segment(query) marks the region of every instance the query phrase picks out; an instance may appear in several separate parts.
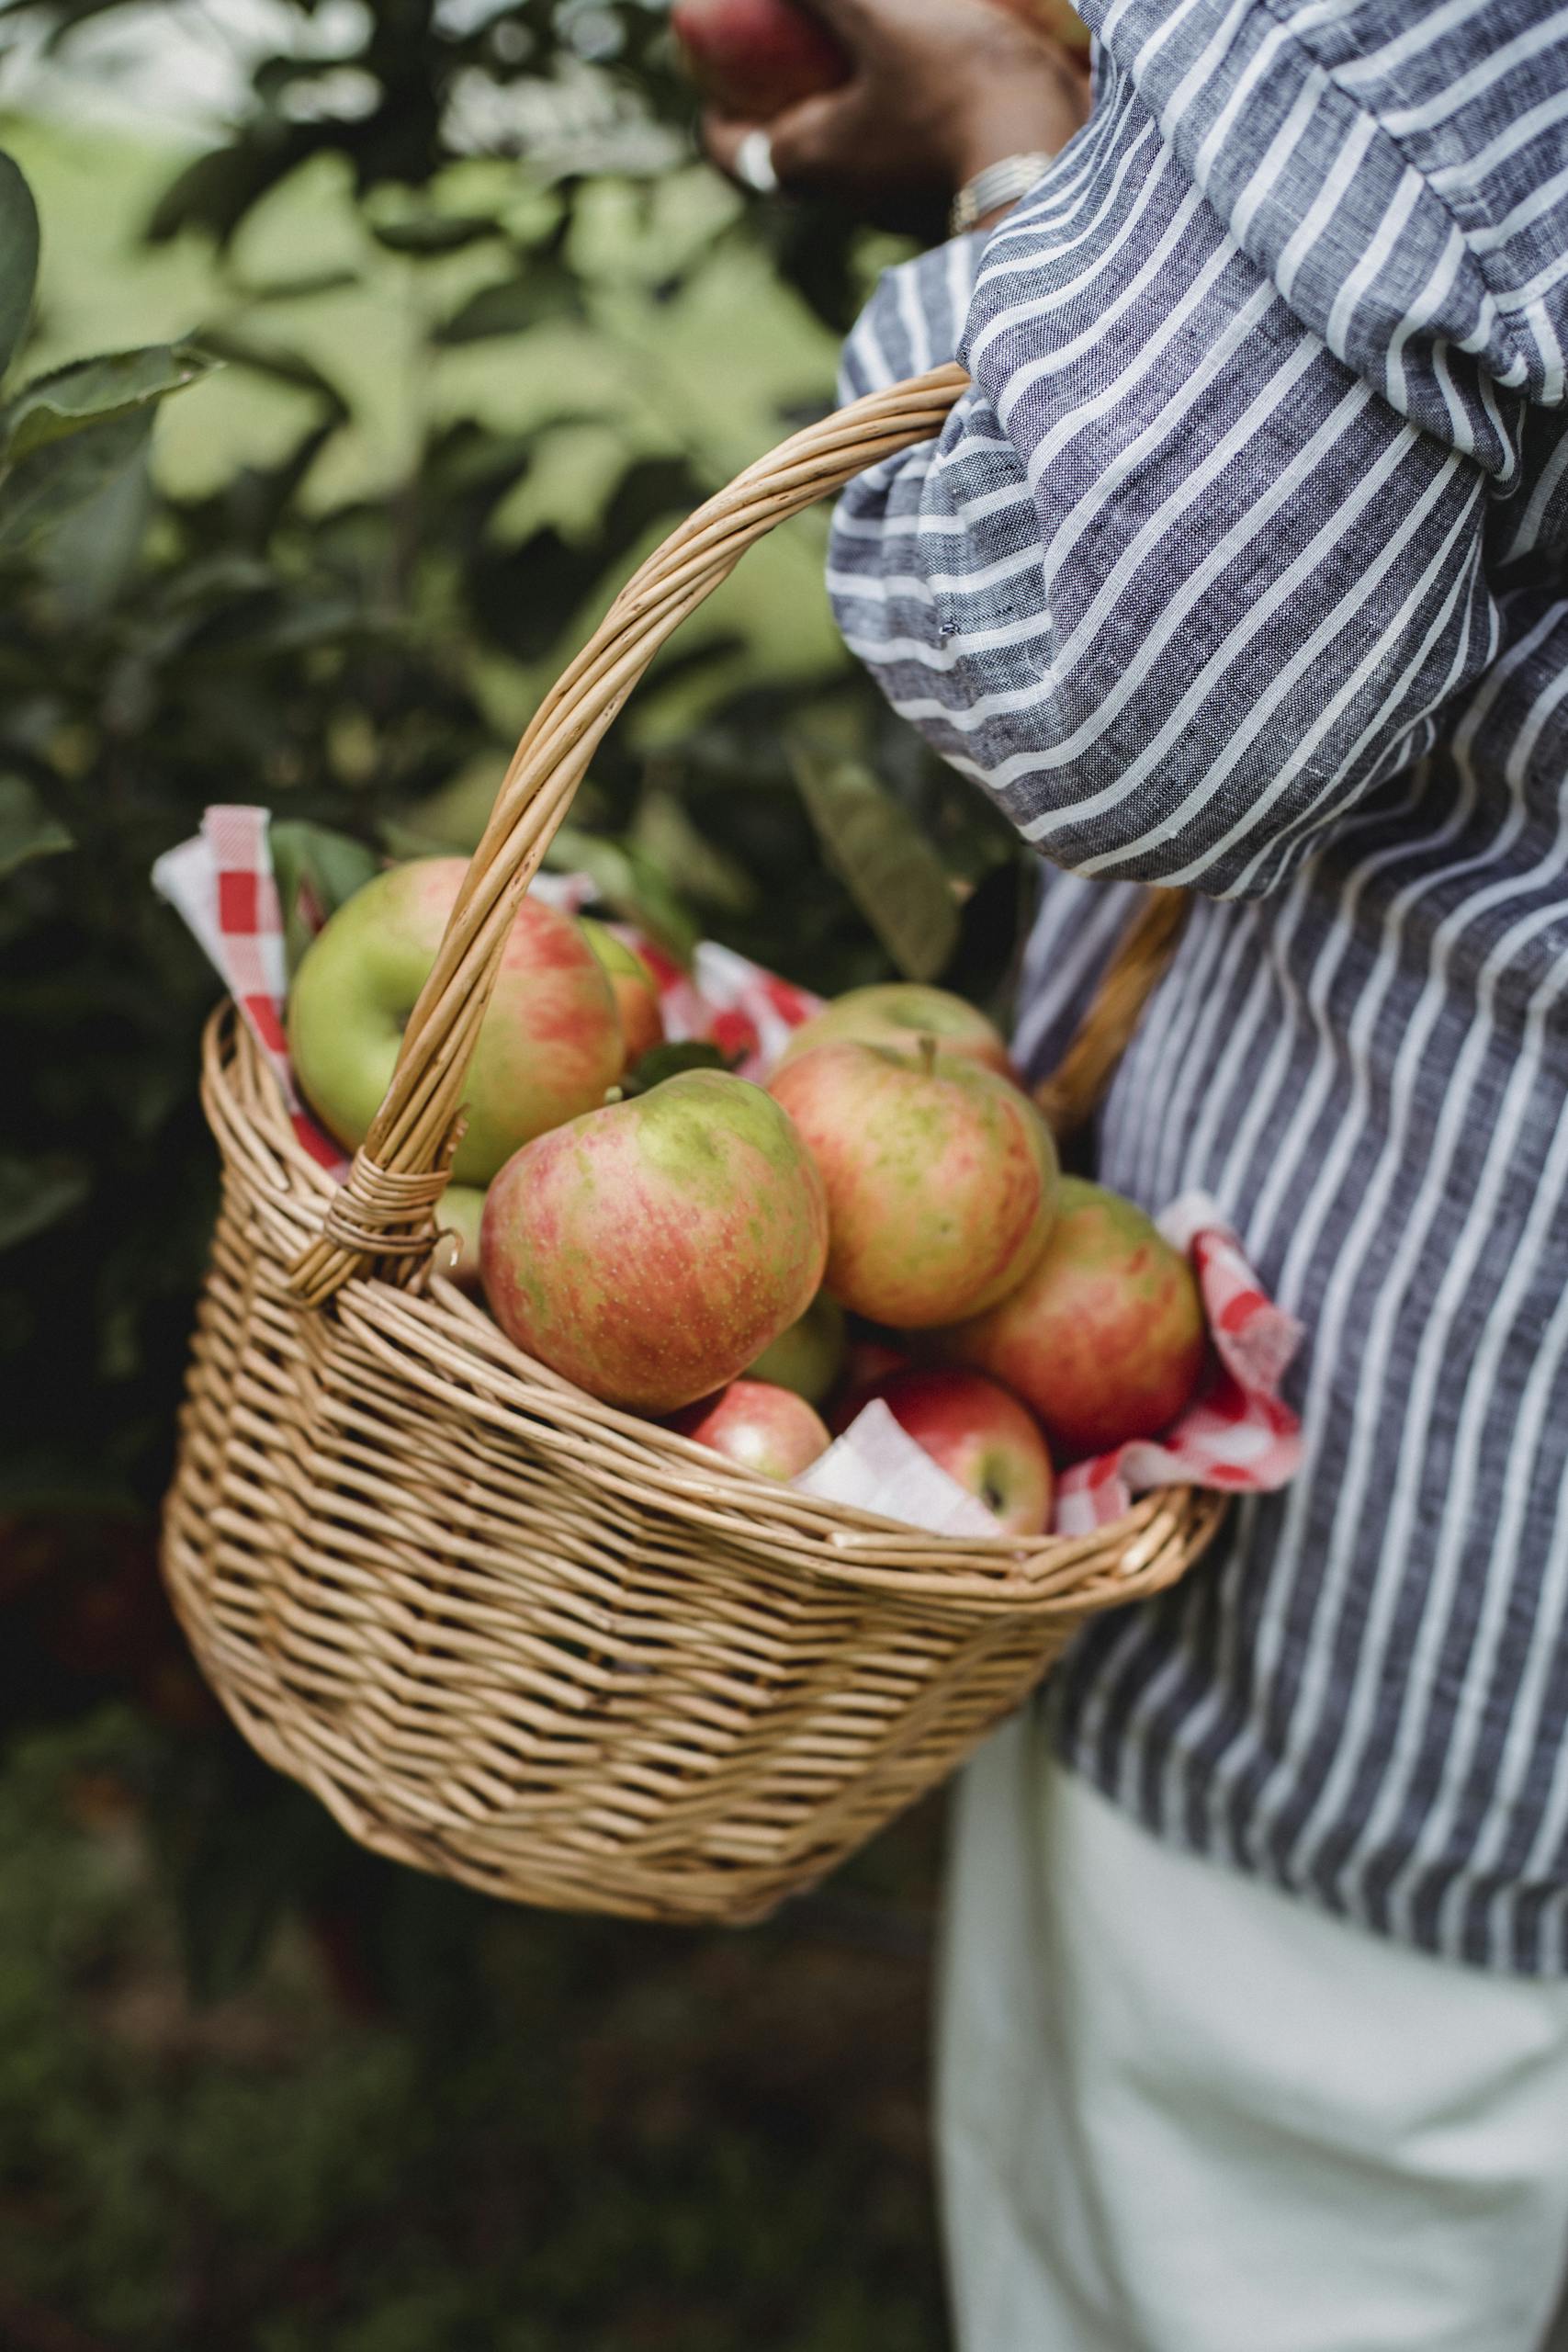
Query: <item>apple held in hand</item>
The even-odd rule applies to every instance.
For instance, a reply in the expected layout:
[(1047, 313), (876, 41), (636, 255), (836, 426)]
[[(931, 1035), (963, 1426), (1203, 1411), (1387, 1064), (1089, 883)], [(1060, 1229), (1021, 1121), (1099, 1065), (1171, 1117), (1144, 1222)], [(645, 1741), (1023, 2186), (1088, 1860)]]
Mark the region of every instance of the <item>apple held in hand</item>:
[(830, 1243), (825, 1285), (843, 1306), (892, 1329), (927, 1328), (959, 1319), (994, 1303), (1021, 1279), (1049, 1231), (1058, 1177), (1050, 1132), (1029, 1100), (1006, 1080), (972, 1062), (918, 1050), (846, 1043), (819, 1046), (773, 1074), (770, 1090), (797, 1125), (821, 1172), (828, 1196)]
[[(406, 1023), (427, 976), (468, 867), (461, 857), (413, 860), (377, 876), (337, 910), (306, 952), (291, 986), (288, 1010), (288, 1039), (297, 1078), (310, 1103), (336, 1138), (350, 1148), (362, 1142), (391, 1077)], [(611, 983), (573, 920), (531, 899), (522, 900), (465, 1083), (467, 1126), (452, 1166), (455, 1182), (483, 1185), (521, 1144), (600, 1103), (624, 1068), (624, 1050)]]
[(910, 1049), (923, 1035), (933, 1039), (940, 1053), (974, 1061), (1007, 1079), (1015, 1076), (1007, 1046), (999, 1032), (985, 1015), (961, 997), (942, 989), (916, 983), (885, 983), (855, 989), (836, 999), (797, 1030), (775, 1067), (782, 1068), (818, 1045), (846, 1041)]
[(841, 1307), (825, 1293), (820, 1293), (802, 1317), (774, 1340), (749, 1369), (749, 1378), (791, 1390), (815, 1406), (832, 1390), (843, 1364), (846, 1344), (845, 1320)]
[(621, 1024), (626, 1068), (632, 1068), (642, 1055), (664, 1040), (664, 1023), (657, 986), (644, 961), (615, 932), (591, 918), (580, 918), (580, 928), (610, 979)]
[(1193, 1395), (1206, 1358), (1206, 1332), (1199, 1289), (1187, 1260), (1165, 1242), (1151, 1220), (1138, 1207), (1092, 1182), (1068, 1178), (1060, 1186), (1056, 1218), (1044, 1251), (1018, 1288), (987, 1313), (946, 1337), (948, 1353), (1004, 1381), (1036, 1412), (1054, 1448), (1073, 1457), (1102, 1452), (1130, 1439), (1156, 1435), (1167, 1428)]
[(657, 1415), (710, 1395), (734, 1378), (807, 1308), (820, 1283), (828, 1242), (822, 1183), (792, 1122), (761, 1089), (722, 1071), (686, 1072), (630, 1101), (593, 1112), (540, 1137), (513, 1157), (489, 1189), (480, 1238), (486, 1296), (500, 1324), (521, 1348), (595, 1396)]
[(1028, 1536), (1044, 1532), (1049, 1521), (1053, 1493), (1052, 1465), (1041, 1430), (1021, 1403), (995, 1382), (965, 1370), (908, 1370), (897, 1373), (852, 1396), (834, 1417), (834, 1430), (843, 1430), (874, 1397), (884, 1401), (906, 1432), (953, 1478), (991, 1510), (1006, 1532)]
[(825, 1452), (829, 1442), (828, 1430), (808, 1401), (786, 1387), (745, 1378), (732, 1383), (717, 1398), (699, 1401), (671, 1419), (670, 1426), (679, 1433), (772, 1480), (787, 1482)]
[(816, 18), (786, 0), (676, 0), (671, 20), (694, 77), (708, 101), (731, 116), (757, 122), (769, 121), (799, 100), (835, 86), (849, 78), (850, 62), (838, 43)]

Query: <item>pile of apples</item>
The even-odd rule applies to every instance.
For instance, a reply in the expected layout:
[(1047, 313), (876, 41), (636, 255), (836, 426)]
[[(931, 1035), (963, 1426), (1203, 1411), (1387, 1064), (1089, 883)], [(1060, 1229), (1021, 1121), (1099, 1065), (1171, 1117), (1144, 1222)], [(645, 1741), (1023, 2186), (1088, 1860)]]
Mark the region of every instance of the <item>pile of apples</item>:
[[(1139, 1209), (1099, 1186), (1060, 1175), (1051, 1133), (1012, 1071), (1003, 1038), (977, 1010), (941, 989), (898, 983), (852, 990), (798, 1030), (764, 1088), (720, 1069), (692, 1069), (630, 1094), (631, 1070), (661, 1034), (657, 990), (645, 967), (613, 933), (526, 899), (518, 910), (468, 1075), (465, 1125), (440, 1216), (463, 1242), (459, 1267), (516, 1345), (595, 1397), (657, 1419), (767, 1476), (787, 1480), (807, 1466), (841, 1429), (874, 1398), (1012, 1533), (1047, 1526), (1056, 1464), (1165, 1430), (1194, 1392), (1206, 1357), (1203, 1316), (1192, 1272)], [(425, 858), (382, 873), (335, 912), (303, 956), (290, 995), (288, 1033), (298, 1081), (319, 1117), (346, 1147), (364, 1140), (463, 877), (462, 860)]]

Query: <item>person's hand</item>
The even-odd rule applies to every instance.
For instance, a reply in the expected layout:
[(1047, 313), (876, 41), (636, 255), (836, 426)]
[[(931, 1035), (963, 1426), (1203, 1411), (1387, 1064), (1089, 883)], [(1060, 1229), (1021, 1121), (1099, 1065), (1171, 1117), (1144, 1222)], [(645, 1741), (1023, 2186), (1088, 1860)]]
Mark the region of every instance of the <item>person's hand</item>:
[(732, 172), (743, 140), (759, 130), (765, 130), (779, 184), (788, 192), (828, 194), (884, 226), (938, 230), (951, 198), (983, 168), (1016, 153), (1056, 153), (1088, 118), (1089, 87), (1084, 67), (1054, 42), (1024, 28), (991, 0), (809, 0), (810, 10), (824, 22), (852, 62), (851, 77), (834, 89), (798, 102), (764, 126), (710, 111), (703, 122), (708, 151), (721, 168)]

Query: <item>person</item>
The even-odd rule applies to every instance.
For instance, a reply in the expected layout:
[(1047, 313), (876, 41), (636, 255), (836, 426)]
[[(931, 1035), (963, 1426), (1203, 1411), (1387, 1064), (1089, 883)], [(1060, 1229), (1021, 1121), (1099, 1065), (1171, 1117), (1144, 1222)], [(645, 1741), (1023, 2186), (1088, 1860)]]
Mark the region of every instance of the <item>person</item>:
[(1124, 1059), (1097, 1133), (1103, 1180), (1153, 1208), (1194, 1186), (1218, 1197), (1275, 1296), (1303, 1321), (1304, 1469), (1289, 1491), (1235, 1508), (1217, 1550), (1168, 1597), (1100, 1620), (1031, 1714), (1010, 1724), (970, 1768), (957, 1811), (941, 1999), (939, 2156), (958, 2342), (968, 2352), (1534, 2352), (1549, 2335), (1568, 2256), (1568, 13), (1541, 0), (1093, 0), (1093, 81), (984, 0), (813, 0), (852, 62), (849, 81), (764, 124), (710, 121), (712, 152), (757, 184), (830, 190), (886, 218), (963, 190), (953, 237), (885, 277), (847, 346), (846, 397), (958, 356), (973, 379), (941, 435), (861, 477), (837, 509), (829, 581), (841, 630), (897, 708), (1003, 809), (1045, 863), (1021, 1006), (1021, 1051), (1043, 1071), (1147, 884), (1193, 894), (1179, 948)]

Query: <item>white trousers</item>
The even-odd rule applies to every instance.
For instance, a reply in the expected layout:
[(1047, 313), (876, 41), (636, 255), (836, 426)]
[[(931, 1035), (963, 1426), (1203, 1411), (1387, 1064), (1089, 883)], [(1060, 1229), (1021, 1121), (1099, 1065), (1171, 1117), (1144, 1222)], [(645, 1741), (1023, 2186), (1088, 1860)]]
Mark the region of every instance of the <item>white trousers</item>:
[(1492, 1977), (1386, 1944), (1228, 1871), (1164, 1847), (1049, 1758), (1036, 1716), (1009, 1724), (967, 1770), (957, 1800), (942, 1981), (937, 2106), (942, 2190), (959, 2352), (1537, 2352), (1568, 2344), (1551, 2326), (1568, 2258), (1568, 1984)]

